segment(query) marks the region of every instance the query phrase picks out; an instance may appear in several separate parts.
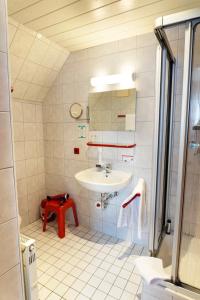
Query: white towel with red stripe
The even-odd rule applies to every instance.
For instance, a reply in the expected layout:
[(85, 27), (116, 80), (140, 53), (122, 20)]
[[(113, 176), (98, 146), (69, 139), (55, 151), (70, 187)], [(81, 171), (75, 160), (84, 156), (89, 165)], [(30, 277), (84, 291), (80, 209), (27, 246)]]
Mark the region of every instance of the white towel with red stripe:
[[(146, 193), (145, 182), (143, 178), (140, 178), (131, 195), (126, 198), (121, 205), (118, 220), (117, 227), (127, 227), (131, 228), (136, 222), (137, 220), (137, 227), (138, 239), (142, 239), (142, 232), (146, 222), (146, 199), (145, 195)], [(136, 195), (141, 195), (136, 197), (135, 198)], [(130, 200), (135, 197), (132, 201)]]

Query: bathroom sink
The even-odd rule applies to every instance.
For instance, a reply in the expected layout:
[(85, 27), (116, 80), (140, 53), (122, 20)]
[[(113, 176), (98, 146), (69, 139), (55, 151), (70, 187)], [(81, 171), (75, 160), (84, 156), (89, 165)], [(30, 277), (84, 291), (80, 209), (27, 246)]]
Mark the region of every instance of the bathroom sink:
[(91, 168), (80, 172), (75, 175), (76, 180), (84, 187), (89, 190), (102, 193), (110, 193), (121, 190), (122, 189), (126, 186), (127, 186), (131, 179), (132, 175), (133, 174), (122, 171), (115, 170), (111, 170), (111, 172), (107, 174), (105, 170), (100, 170), (100, 171), (96, 168)]

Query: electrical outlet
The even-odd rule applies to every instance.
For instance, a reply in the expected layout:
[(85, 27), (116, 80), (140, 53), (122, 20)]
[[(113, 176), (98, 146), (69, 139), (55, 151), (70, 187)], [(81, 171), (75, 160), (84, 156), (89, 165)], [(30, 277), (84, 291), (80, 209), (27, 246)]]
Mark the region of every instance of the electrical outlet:
[(122, 161), (125, 162), (132, 162), (134, 157), (133, 155), (122, 155)]

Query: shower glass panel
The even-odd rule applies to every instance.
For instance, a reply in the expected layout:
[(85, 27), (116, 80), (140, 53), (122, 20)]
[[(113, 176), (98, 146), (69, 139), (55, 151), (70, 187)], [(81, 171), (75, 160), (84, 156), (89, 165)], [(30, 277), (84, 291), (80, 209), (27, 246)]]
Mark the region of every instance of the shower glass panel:
[(163, 55), (162, 74), (163, 82), (165, 82), (162, 88), (162, 96), (160, 108), (160, 113), (161, 125), (159, 130), (160, 138), (159, 145), (160, 149), (159, 162), (160, 166), (159, 175), (160, 183), (157, 190), (159, 197), (160, 201), (158, 202), (157, 209), (157, 216), (156, 237), (155, 249), (158, 248), (161, 241), (163, 237), (163, 232), (165, 228), (166, 203), (167, 178), (168, 170), (168, 153), (169, 141), (168, 143), (169, 135), (169, 130), (170, 128), (169, 123), (169, 119), (171, 103), (171, 69), (169, 60), (167, 56), (167, 51), (163, 50), (165, 55)]
[(174, 67), (174, 63), (175, 63), (173, 54), (169, 48), (165, 45), (161, 43), (158, 49), (157, 56), (158, 67), (157, 68), (157, 78), (156, 82), (160, 82), (160, 85), (157, 86), (156, 95), (156, 113), (159, 117), (158, 118), (158, 127), (155, 128), (155, 137), (158, 141), (157, 148), (155, 152), (155, 159), (156, 163), (154, 167), (156, 171), (155, 175), (154, 175), (156, 179), (155, 192), (154, 196), (156, 200), (155, 211), (154, 236), (152, 253), (156, 256), (158, 252), (165, 234), (166, 217), (168, 201), (168, 178), (170, 154), (171, 143), (169, 142), (170, 138), (171, 122), (170, 118), (171, 112), (173, 105), (173, 89)]
[(200, 26), (199, 24), (194, 28), (193, 53), (192, 72), (191, 91), (189, 105), (189, 113), (187, 154), (185, 170), (184, 202), (183, 211), (180, 251), (179, 268), (179, 278), (181, 282), (196, 288), (200, 289), (200, 235)]

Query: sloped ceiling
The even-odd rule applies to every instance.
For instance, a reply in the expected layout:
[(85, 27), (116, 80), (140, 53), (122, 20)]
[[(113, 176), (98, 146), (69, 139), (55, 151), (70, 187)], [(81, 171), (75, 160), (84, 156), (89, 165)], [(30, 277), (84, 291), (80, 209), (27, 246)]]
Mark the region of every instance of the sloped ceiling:
[(9, 40), (9, 48), (11, 83), (13, 87), (13, 98), (28, 101), (33, 101), (42, 102), (49, 90), (53, 82), (57, 78), (58, 74), (69, 54), (69, 51), (35, 32), (9, 18), (8, 30)]
[(155, 19), (160, 16), (173, 13), (187, 9), (198, 7), (200, 6), (199, 0), (109, 0), (21, 0), (8, 0), (8, 8), (9, 16), (11, 16), (16, 20), (28, 27), (36, 31), (41, 33), (45, 36), (72, 51), (78, 50), (112, 41), (129, 37), (142, 33), (152, 31)]

